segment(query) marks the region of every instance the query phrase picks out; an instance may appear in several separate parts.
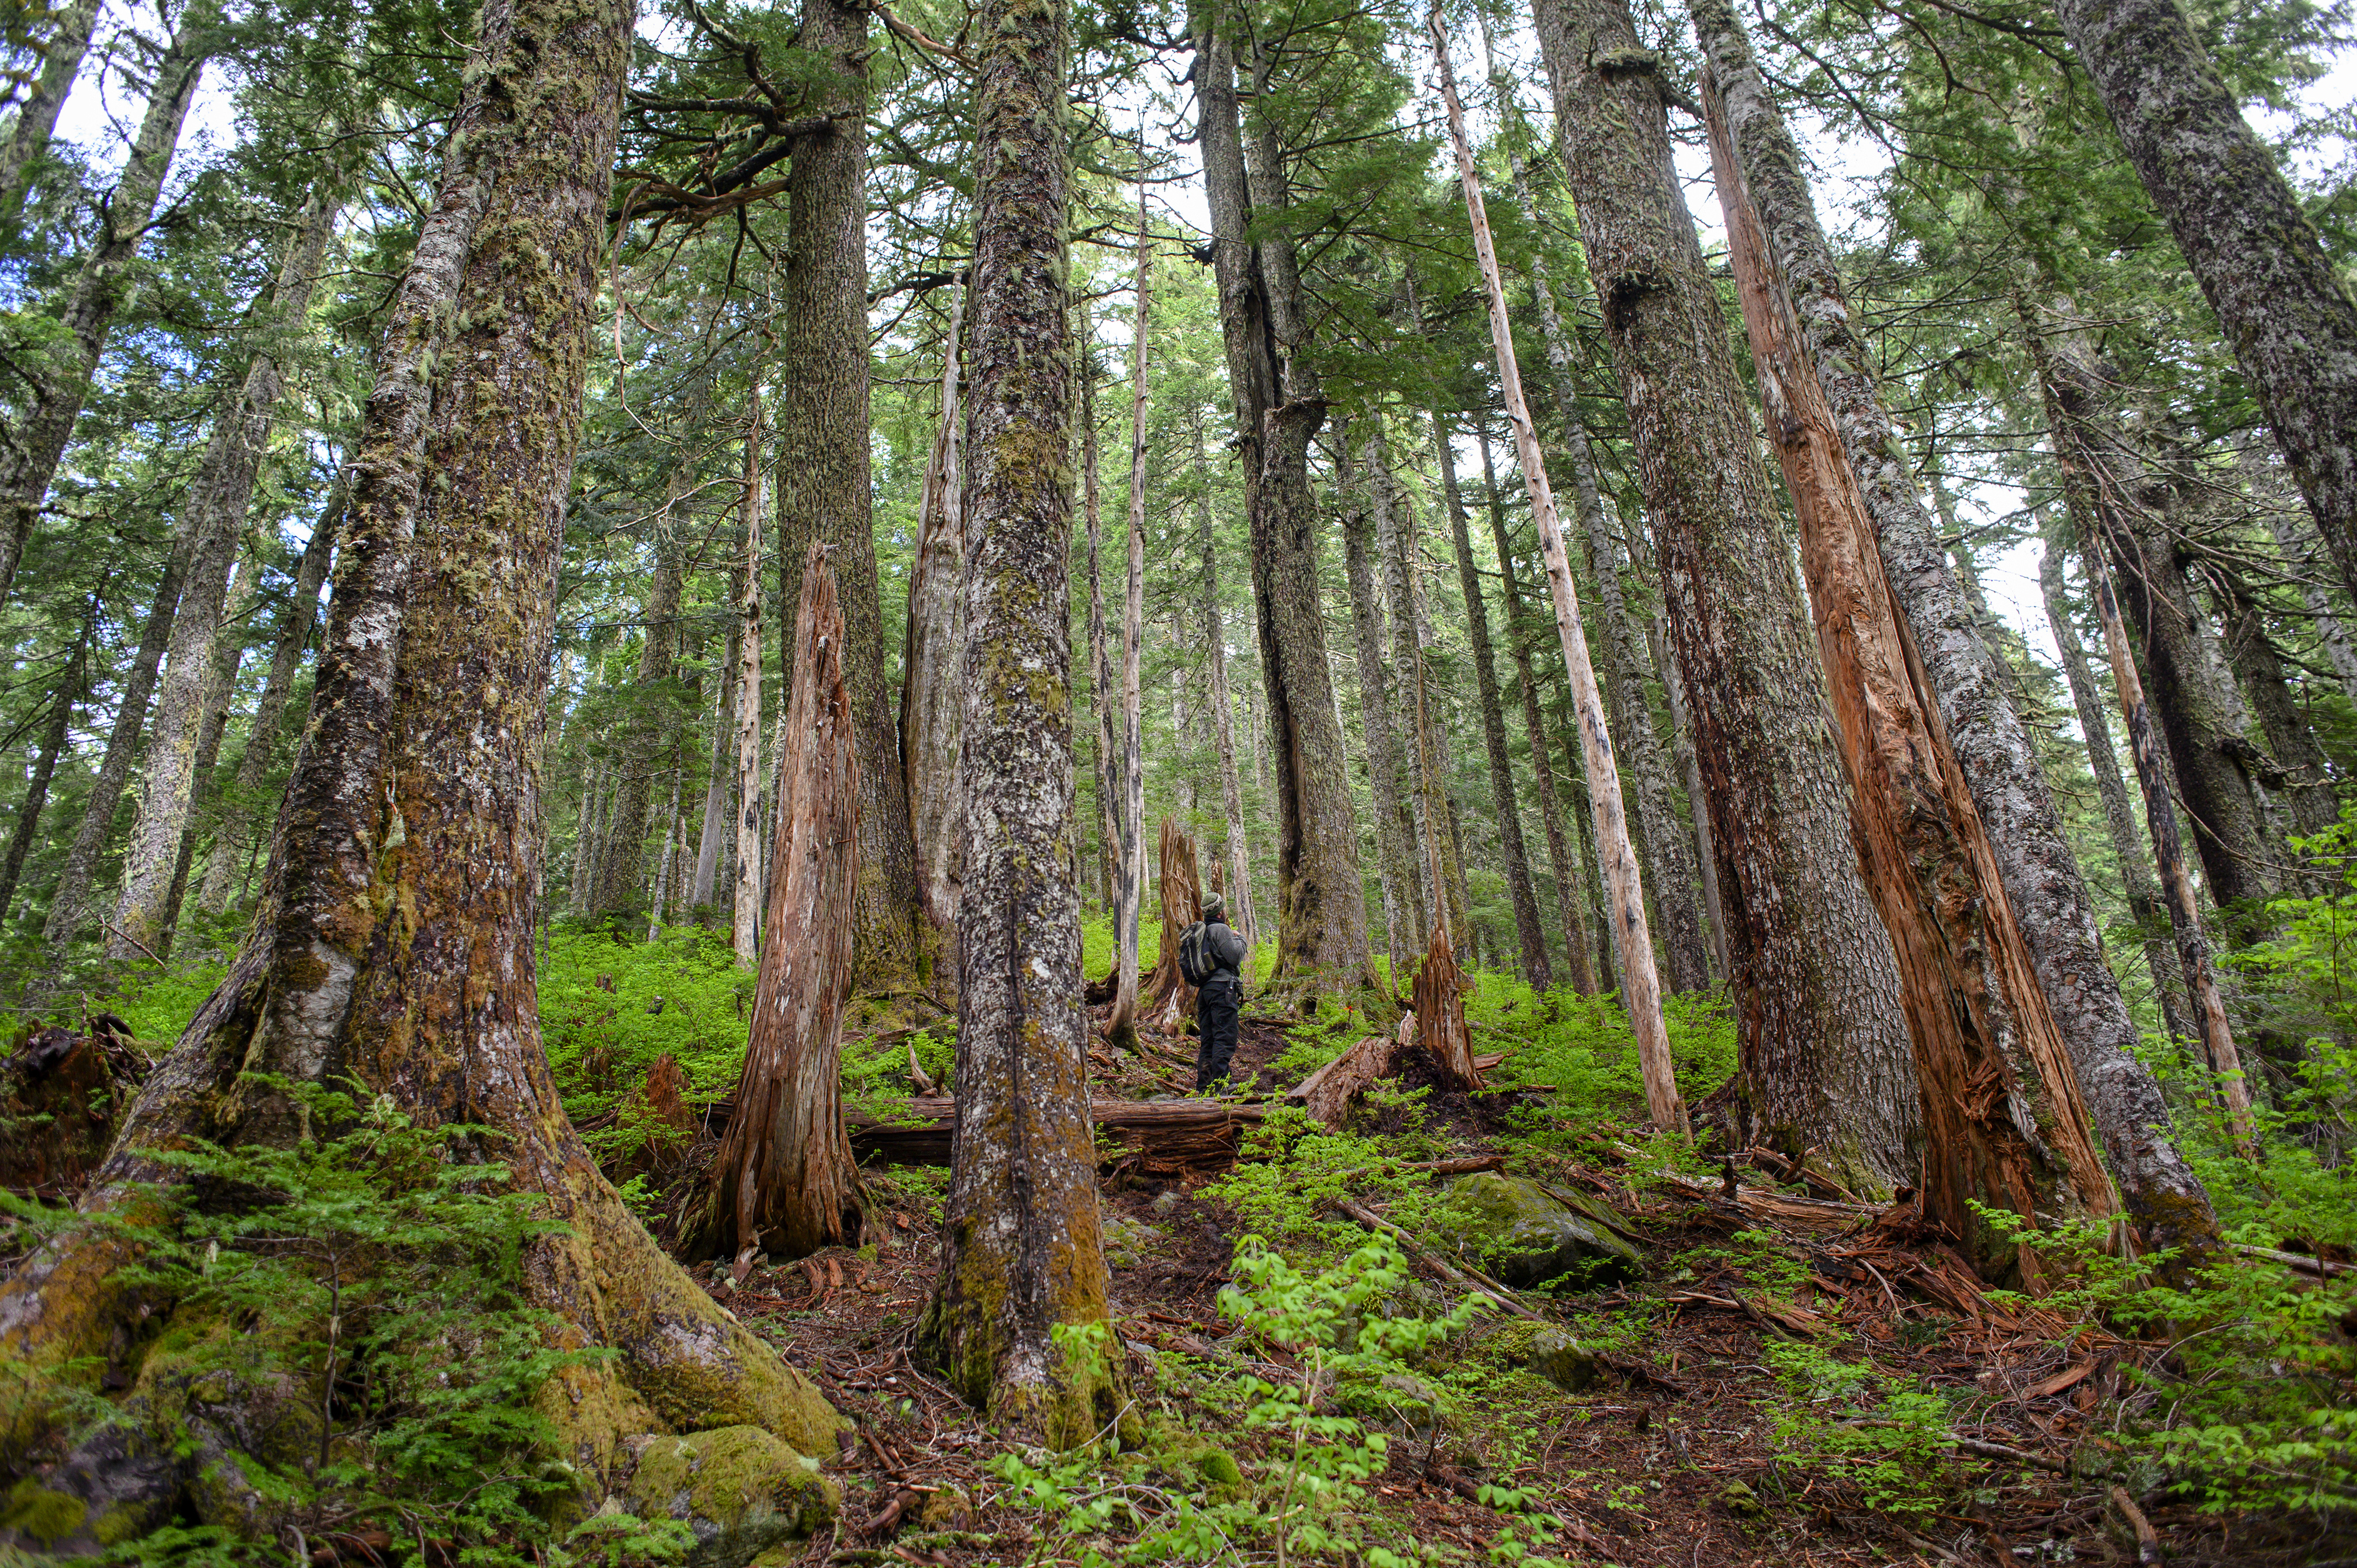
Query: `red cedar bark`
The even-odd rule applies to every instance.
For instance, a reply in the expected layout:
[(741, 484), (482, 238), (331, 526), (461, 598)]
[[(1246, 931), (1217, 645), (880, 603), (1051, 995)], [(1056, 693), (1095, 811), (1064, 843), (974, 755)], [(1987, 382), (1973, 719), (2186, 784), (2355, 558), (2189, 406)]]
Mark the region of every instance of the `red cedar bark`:
[(1883, 572), (1873, 521), (1842, 448), (1831, 410), (1808, 365), (1727, 132), (1716, 81), (1706, 70), (1703, 87), (1714, 168), (1767, 429), (1799, 517), (1803, 561), (1846, 768), (1857, 798), (1860, 857), (1900, 964), (1926, 1133), (1922, 1208), (1956, 1236), (1985, 1273), (2036, 1275), (2034, 1251), (2005, 1245), (1974, 1209), (1975, 1203), (2024, 1216), (2081, 1211), (2102, 1219), (2117, 1204), (2093, 1142), (2073, 1066), (2011, 911), (1989, 844)]
[(1676, 1088), (1636, 856), (1630, 840), (1611, 742), (1587, 650), (1584, 626), (1535, 427), (1523, 396), (1502, 280), (1490, 233), (1479, 177), (1458, 105), (1440, 11), (1437, 4), (1429, 17), (1429, 27), (1477, 257), (1486, 286), (1493, 355), (1553, 592), (1557, 626), (1577, 709), (1596, 832), (1620, 940), (1623, 1004), (1636, 1040), (1651, 1118), (1658, 1128), (1681, 1132), (1686, 1129), (1685, 1109)]
[[(241, 1068), (329, 1086), (350, 1079), (427, 1125), (461, 1122), (492, 1129), (500, 1164), (564, 1228), (529, 1242), (522, 1258), (523, 1298), (550, 1311), (571, 1343), (614, 1348), (613, 1358), (563, 1373), (539, 1402), (595, 1497), (632, 1434), (758, 1425), (812, 1455), (830, 1453), (836, 1419), (817, 1392), (696, 1287), (631, 1216), (565, 1118), (541, 1046), (533, 937), (544, 824), (540, 783), (557, 561), (579, 432), (633, 7), (624, 0), (514, 0), (480, 13), (481, 58), (456, 114), (439, 188), (395, 297), (359, 447), (352, 503), (310, 724), (278, 823), (261, 909), (237, 962), (141, 1091), (84, 1207), (115, 1209), (169, 1175), (147, 1153), (197, 1135), (222, 1144), (289, 1141), (302, 1133), (301, 1108), (261, 1085), (234, 1086)], [(20, 1366), (101, 1352), (127, 1302), (123, 1242), (100, 1233), (28, 1258), (0, 1289), (0, 1343)], [(46, 1417), (12, 1381), (0, 1407), (0, 1429), (22, 1443)]]
[(1157, 965), (1142, 983), (1141, 1010), (1167, 1032), (1177, 1028), (1181, 1019), (1192, 1015), (1196, 988), (1186, 983), (1178, 965), (1178, 939), (1185, 927), (1201, 918), (1201, 879), (1197, 844), (1174, 819), (1166, 818), (1161, 824), (1157, 852), (1160, 926)]
[(1751, 1136), (1796, 1155), (1813, 1147), (1846, 1185), (1885, 1188), (1915, 1179), (1918, 1099), (1890, 942), (1860, 877), (1851, 834), (1852, 799), (1828, 726), (1823, 676), (1774, 495), (1758, 455), (1717, 291), (1701, 254), (1673, 160), (1655, 57), (1641, 49), (1624, 0), (1535, 0), (1536, 27), (1557, 111), (1558, 134), (1640, 472), (1712, 832), (1743, 1069), (1743, 1112)]
[(1071, 531), (1070, 416), (1075, 365), (1068, 293), (1067, 18), (1062, 0), (984, 0), (973, 20), (979, 180), (972, 286), (966, 515), (973, 543), (966, 569), (967, 643), (961, 797), (968, 837), (959, 920), (961, 950), (954, 1148), (938, 1284), (916, 1334), (919, 1348), (962, 1397), (1022, 1432), (1064, 1446), (1087, 1442), (1126, 1405), (1118, 1345), (1092, 1363), (1065, 1352), (1053, 1330), (1108, 1324), (1087, 1069), (1075, 844), (1068, 556)]
[(856, 730), (844, 670), (845, 626), (825, 543), (813, 541), (803, 565), (776, 819), (762, 954), (745, 1059), (734, 1098), (735, 1112), (710, 1170), (715, 1235), (739, 1259), (757, 1250), (791, 1260), (830, 1245), (855, 1244), (860, 1231), (859, 1181), (844, 1124), (840, 1082), (840, 1027), (852, 978), (852, 926), (844, 918), (856, 879), (859, 798)]

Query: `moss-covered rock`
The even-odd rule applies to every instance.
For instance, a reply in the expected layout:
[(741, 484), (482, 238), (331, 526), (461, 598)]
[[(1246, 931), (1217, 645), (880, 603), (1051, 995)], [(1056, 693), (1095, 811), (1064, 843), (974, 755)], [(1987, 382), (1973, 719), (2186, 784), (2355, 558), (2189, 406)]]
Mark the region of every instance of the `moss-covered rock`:
[(1448, 1237), (1504, 1283), (1521, 1289), (1567, 1276), (1590, 1285), (1636, 1279), (1643, 1271), (1643, 1256), (1598, 1215), (1579, 1213), (1534, 1182), (1485, 1172), (1461, 1177), (1451, 1186), (1451, 1200), (1440, 1221)]
[(1235, 1458), (1222, 1448), (1209, 1448), (1195, 1459), (1195, 1468), (1210, 1494), (1215, 1498), (1223, 1500), (1242, 1496), (1246, 1488), (1244, 1477)]
[(841, 1499), (836, 1487), (819, 1473), (819, 1466), (760, 1427), (731, 1426), (675, 1436), (662, 1435), (631, 1440), (641, 1450), (623, 1499), (640, 1518), (678, 1520), (688, 1526), (697, 1543), (687, 1560), (688, 1568), (743, 1568), (763, 1551), (788, 1539), (806, 1535), (833, 1518)]

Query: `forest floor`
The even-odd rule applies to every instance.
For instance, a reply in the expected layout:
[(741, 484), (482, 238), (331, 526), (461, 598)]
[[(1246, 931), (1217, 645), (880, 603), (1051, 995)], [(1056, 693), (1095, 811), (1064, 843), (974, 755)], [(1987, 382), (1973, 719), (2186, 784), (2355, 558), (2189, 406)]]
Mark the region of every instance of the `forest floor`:
[[(2135, 1499), (2106, 1479), (2107, 1433), (2140, 1363), (2158, 1350), (1984, 1294), (1938, 1243), (1857, 1208), (1746, 1187), (1732, 1200), (1712, 1183), (1644, 1180), (1630, 1167), (1520, 1148), (1493, 1111), (1460, 1098), (1433, 1106), (1449, 1155), (1506, 1155), (1511, 1169), (1599, 1196), (1646, 1251), (1643, 1280), (1592, 1294), (1520, 1293), (1525, 1308), (1612, 1352), (1599, 1381), (1569, 1393), (1506, 1354), (1517, 1320), (1493, 1313), (1418, 1366), (1452, 1391), (1432, 1427), (1399, 1422), (1358, 1524), (1361, 1541), (1417, 1562), (1510, 1562), (1529, 1530), (1480, 1500), (1486, 1487), (1527, 1488), (1523, 1518), (1553, 1518), (1552, 1554), (1569, 1563), (1674, 1565), (2143, 1563), (2287, 1567), (2357, 1558), (2357, 1539), (2319, 1540), (2314, 1524), (2204, 1514), (2158, 1493)], [(1006, 1443), (911, 1362), (908, 1344), (936, 1273), (935, 1188), (877, 1172), (875, 1242), (714, 1283), (722, 1299), (807, 1369), (856, 1426), (834, 1471), (845, 1489), (840, 1521), (793, 1560), (808, 1564), (1073, 1563), (1089, 1545), (1121, 1562), (1122, 1531), (1080, 1540), (992, 1467)], [(1239, 1217), (1207, 1187), (1216, 1172), (1152, 1180), (1131, 1171), (1104, 1187), (1114, 1311), (1138, 1404), (1161, 1431), (1211, 1434), (1247, 1454), (1232, 1402), (1206, 1398), (1225, 1377), (1298, 1378), (1297, 1363), (1221, 1313)], [(1796, 1444), (1776, 1429), (1799, 1402), (1765, 1348), (1781, 1341), (1935, 1393), (1954, 1447), (1876, 1450), (1849, 1422), (1851, 1442)], [(1098, 1090), (1146, 1098), (1189, 1074), (1193, 1038), (1146, 1038)], [(1236, 1070), (1256, 1097), (1275, 1090), (1286, 1036), (1274, 1021), (1247, 1019)], [(1168, 1494), (1202, 1487), (1185, 1462), (1154, 1475)], [(1240, 1547), (1227, 1562), (1275, 1561), (1270, 1552)]]

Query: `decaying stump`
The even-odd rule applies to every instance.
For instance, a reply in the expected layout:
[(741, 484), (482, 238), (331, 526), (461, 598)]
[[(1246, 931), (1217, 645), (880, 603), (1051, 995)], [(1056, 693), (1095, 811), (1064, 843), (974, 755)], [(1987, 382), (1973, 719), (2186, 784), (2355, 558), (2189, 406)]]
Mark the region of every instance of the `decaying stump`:
[(1444, 1090), (1467, 1093), (1481, 1087), (1481, 1076), (1475, 1064), (1463, 1004), (1466, 983), (1456, 961), (1447, 929), (1436, 927), (1425, 961), (1415, 979), (1413, 1020), (1416, 1041), (1431, 1058), (1437, 1079)]
[(22, 1197), (55, 1201), (75, 1194), (107, 1154), (129, 1091), (145, 1077), (145, 1061), (130, 1043), (129, 1026), (109, 1014), (93, 1015), (88, 1035), (54, 1026), (35, 1030), (0, 1069), (0, 1186)]
[(824, 544), (813, 542), (804, 568), (790, 706), (780, 736), (784, 747), (764, 941), (747, 1054), (735, 1100), (737, 1112), (711, 1167), (710, 1210), (691, 1244), (793, 1257), (854, 1240), (859, 1228), (858, 1179), (843, 1121), (839, 1083), (840, 1024), (851, 981), (853, 886), (856, 872), (858, 768), (843, 659), (845, 626)]
[(1157, 967), (1144, 983), (1141, 1011), (1168, 1033), (1192, 1014), (1197, 989), (1184, 981), (1178, 963), (1178, 938), (1187, 926), (1201, 918), (1201, 885), (1197, 848), (1193, 839), (1173, 819), (1166, 818), (1161, 827), (1159, 846), (1160, 950)]
[[(627, 1095), (610, 1114), (610, 1126), (620, 1133), (637, 1132), (640, 1141), (616, 1158), (601, 1161), (601, 1168), (617, 1184), (635, 1176), (673, 1174), (701, 1134), (701, 1115), (683, 1098), (691, 1083), (684, 1070), (669, 1053), (662, 1055), (650, 1069), (642, 1084)], [(586, 1122), (579, 1129), (587, 1133), (591, 1129)]]

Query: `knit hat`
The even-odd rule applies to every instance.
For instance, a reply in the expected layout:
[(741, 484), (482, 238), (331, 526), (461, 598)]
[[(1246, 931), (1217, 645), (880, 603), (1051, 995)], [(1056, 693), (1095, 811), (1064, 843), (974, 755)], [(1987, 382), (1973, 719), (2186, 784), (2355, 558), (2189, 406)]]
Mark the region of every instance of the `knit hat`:
[(1202, 900), (1202, 916), (1205, 921), (1222, 920), (1224, 917), (1224, 900), (1219, 894), (1211, 894)]

